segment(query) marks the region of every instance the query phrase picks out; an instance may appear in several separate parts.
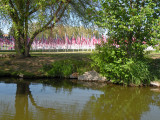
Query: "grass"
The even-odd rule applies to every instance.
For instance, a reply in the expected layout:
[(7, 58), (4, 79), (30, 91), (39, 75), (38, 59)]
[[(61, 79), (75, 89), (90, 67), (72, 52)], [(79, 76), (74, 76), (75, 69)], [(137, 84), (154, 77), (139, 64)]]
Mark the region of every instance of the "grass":
[[(9, 74), (13, 76), (18, 76), (20, 73), (27, 77), (27, 76), (32, 77), (36, 77), (36, 76), (40, 77), (44, 77), (46, 75), (46, 71), (44, 71), (42, 70), (43, 66), (48, 66), (53, 64), (54, 62), (59, 61), (63, 61), (70, 60), (70, 61), (74, 67), (74, 71), (73, 69), (72, 72), (78, 72), (81, 74), (90, 69), (90, 64), (89, 66), (91, 52), (87, 52), (60, 52), (59, 53), (55, 52), (50, 53), (48, 52), (44, 52), (43, 54), (40, 52), (31, 52), (31, 57), (23, 59), (11, 58), (0, 58), (0, 76), (6, 76)], [(2, 54), (16, 54), (13, 52), (3, 52)], [(65, 74), (67, 74), (67, 70), (66, 68)], [(65, 69), (67, 66), (66, 64)], [(61, 66), (61, 65), (62, 64), (58, 65)], [(1, 54), (1, 51), (0, 53)]]

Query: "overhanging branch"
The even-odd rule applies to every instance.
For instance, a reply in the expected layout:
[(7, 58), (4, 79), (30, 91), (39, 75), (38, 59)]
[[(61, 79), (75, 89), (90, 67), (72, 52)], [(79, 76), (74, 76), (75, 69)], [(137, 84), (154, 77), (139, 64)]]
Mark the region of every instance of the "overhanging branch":
[[(55, 17), (57, 17), (57, 16), (61, 9), (62, 9), (62, 5), (64, 4), (61, 0), (61, 2), (53, 17), (42, 27), (34, 32), (29, 43), (29, 45), (30, 47), (34, 39), (37, 35), (43, 31), (48, 30), (46, 29), (50, 29), (55, 26), (55, 24), (56, 22), (57, 24), (58, 20), (59, 22), (62, 17), (69, 3), (69, 2), (66, 3), (63, 9), (58, 18)], [(56, 18), (56, 19), (54, 23), (52, 24), (51, 25), (52, 22), (55, 18)]]
[(13, 11), (10, 11), (11, 19), (12, 17), (15, 23), (17, 18), (18, 21), (19, 20), (18, 13), (14, 5), (13, 4), (12, 0), (9, 0), (9, 4), (11, 5), (12, 9), (14, 9), (14, 13)]

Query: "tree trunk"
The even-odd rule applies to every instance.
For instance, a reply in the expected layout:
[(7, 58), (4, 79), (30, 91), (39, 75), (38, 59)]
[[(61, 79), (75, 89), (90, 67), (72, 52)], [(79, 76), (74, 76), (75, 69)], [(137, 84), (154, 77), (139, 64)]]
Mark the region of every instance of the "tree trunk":
[(15, 45), (16, 55), (19, 59), (20, 58), (24, 57), (24, 50), (21, 43), (20, 44), (20, 40), (15, 40)]
[[(25, 58), (25, 57), (30, 57), (29, 51), (30, 52), (30, 48), (31, 46), (28, 45), (25, 45), (25, 43), (22, 44), (22, 42), (20, 43), (20, 41), (17, 40), (15, 41), (15, 50), (16, 50), (16, 56), (17, 56), (17, 58)], [(23, 41), (21, 40), (21, 41)]]
[(30, 53), (29, 55), (30, 50), (30, 46), (28, 44), (25, 48), (25, 57), (30, 57)]

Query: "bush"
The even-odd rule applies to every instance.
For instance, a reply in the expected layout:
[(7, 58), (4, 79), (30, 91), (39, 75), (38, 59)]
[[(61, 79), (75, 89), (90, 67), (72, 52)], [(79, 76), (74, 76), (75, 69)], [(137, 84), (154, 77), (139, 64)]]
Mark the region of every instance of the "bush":
[(76, 60), (72, 61), (72, 62), (74, 66), (74, 72), (76, 72), (80, 75), (81, 75), (87, 71), (90, 71), (91, 69), (90, 61), (77, 60), (75, 61)]
[(71, 62), (72, 61), (66, 60), (62, 61), (59, 61), (53, 62), (51, 68), (50, 66), (46, 67), (45, 65), (44, 69), (47, 70), (45, 69), (49, 70), (47, 72), (46, 70), (47, 76), (58, 77), (68, 77), (71, 73), (72, 75), (73, 67), (73, 66)]
[(116, 46), (112, 46), (108, 44), (104, 44), (104, 45), (99, 46), (98, 45), (96, 50), (93, 54), (91, 58), (93, 59), (92, 65), (96, 71), (100, 73), (108, 79), (115, 83), (126, 84), (126, 85), (133, 84), (139, 85), (142, 84), (149, 84), (150, 82), (150, 73), (148, 69), (149, 68), (148, 64), (145, 60), (144, 58), (137, 59), (136, 57), (130, 58), (127, 57), (127, 55), (126, 51), (123, 50), (125, 49), (117, 48)]
[(69, 75), (70, 75), (75, 72), (76, 72), (80, 75), (87, 71), (91, 70), (90, 61), (88, 60), (59, 60), (61, 61), (56, 61), (51, 64), (44, 64), (41, 70), (39, 70), (46, 74), (49, 77), (69, 77)]
[(137, 85), (146, 84), (150, 84), (151, 79), (151, 75), (150, 73), (148, 64), (145, 60), (146, 59), (142, 60), (134, 60), (130, 63), (128, 64), (127, 62), (125, 66), (127, 78), (128, 79), (124, 79), (126, 80), (125, 83), (127, 82), (128, 84), (132, 83)]
[(0, 77), (10, 76), (9, 72), (8, 71), (4, 71), (0, 70)]

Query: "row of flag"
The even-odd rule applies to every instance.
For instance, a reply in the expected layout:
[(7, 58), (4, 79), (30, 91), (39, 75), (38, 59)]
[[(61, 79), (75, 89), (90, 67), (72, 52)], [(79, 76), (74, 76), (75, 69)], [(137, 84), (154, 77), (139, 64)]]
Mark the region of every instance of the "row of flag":
[[(106, 43), (107, 41), (105, 36), (103, 36), (100, 38), (96, 38), (95, 36), (91, 37), (92, 38), (82, 36), (80, 37), (75, 38), (74, 36), (71, 38), (70, 38), (67, 36), (66, 36), (62, 39), (58, 37), (54, 38), (50, 37), (46, 38), (42, 37), (43, 38), (35, 38), (32, 44), (31, 49), (34, 50), (39, 50), (56, 49), (66, 49), (64, 50), (69, 49), (95, 49), (95, 45), (97, 44)], [(0, 50), (14, 50), (15, 48), (14, 49), (15, 43), (15, 41), (13, 37), (9, 37), (11, 38), (0, 38)], [(27, 40), (30, 41), (30, 39)]]

